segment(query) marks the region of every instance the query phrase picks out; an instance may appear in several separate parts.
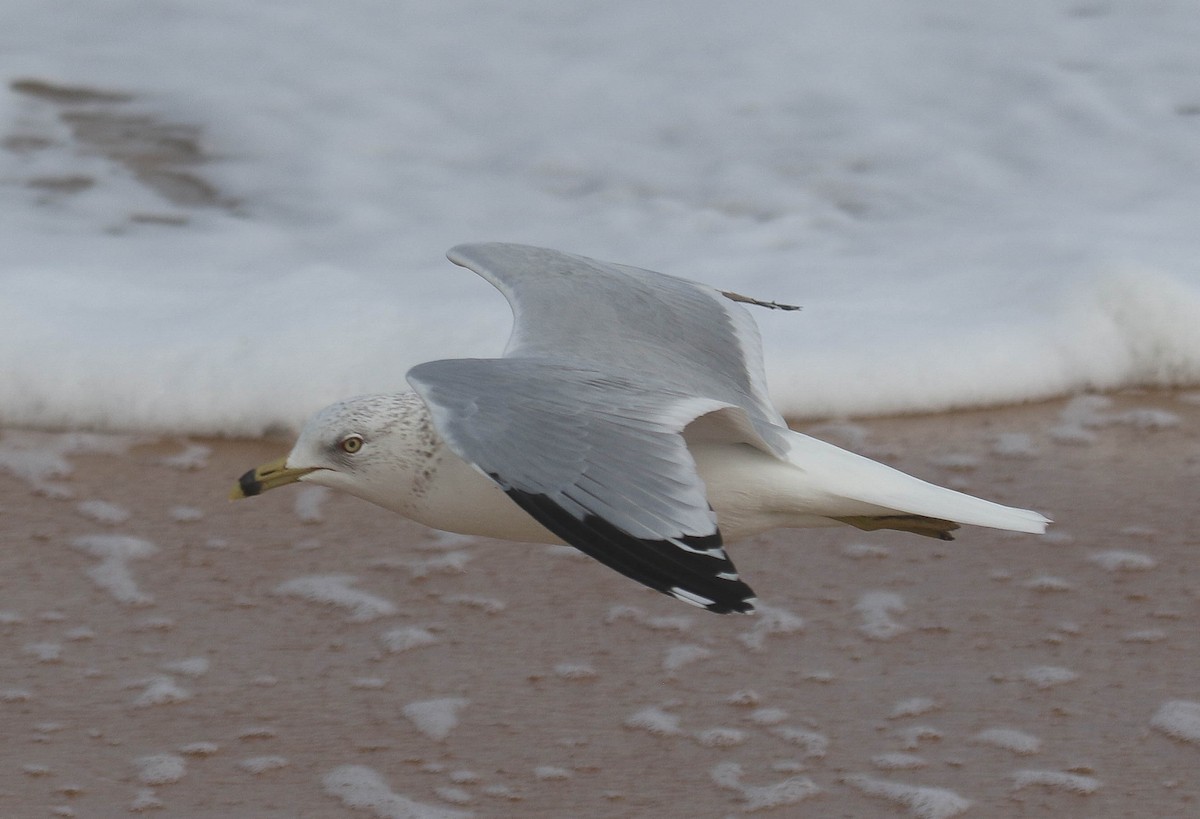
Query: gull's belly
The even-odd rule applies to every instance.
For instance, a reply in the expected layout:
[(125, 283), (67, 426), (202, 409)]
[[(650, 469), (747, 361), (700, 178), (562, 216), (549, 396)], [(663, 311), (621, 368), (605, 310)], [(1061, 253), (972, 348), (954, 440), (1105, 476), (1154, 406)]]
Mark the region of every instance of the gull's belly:
[(467, 535), (475, 535), (521, 542), (562, 543), (560, 539), (547, 530), (511, 500), (497, 484), (445, 447), (439, 453), (438, 460), (418, 498), (407, 508), (396, 510), (414, 520), (430, 527)]

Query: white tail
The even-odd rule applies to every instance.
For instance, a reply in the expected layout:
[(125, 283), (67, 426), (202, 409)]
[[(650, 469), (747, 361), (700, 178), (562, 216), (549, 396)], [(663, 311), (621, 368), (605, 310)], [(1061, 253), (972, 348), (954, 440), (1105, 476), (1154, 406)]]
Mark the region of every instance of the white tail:
[[(817, 488), (832, 501), (835, 497), (851, 503), (845, 517), (868, 515), (913, 515), (966, 524), (1030, 533), (1043, 533), (1050, 521), (1038, 512), (1006, 506), (932, 484), (877, 462), (799, 433), (789, 435), (788, 461), (805, 474), (804, 484)], [(877, 512), (863, 512), (858, 503), (877, 508)]]

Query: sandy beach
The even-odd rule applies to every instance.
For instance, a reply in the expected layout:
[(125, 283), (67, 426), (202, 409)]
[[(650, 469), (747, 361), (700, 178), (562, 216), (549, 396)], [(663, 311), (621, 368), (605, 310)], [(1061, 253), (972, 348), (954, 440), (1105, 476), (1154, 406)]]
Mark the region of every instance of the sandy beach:
[(435, 533), (358, 500), (306, 487), (231, 504), (227, 491), (241, 472), (287, 451), (289, 440), (235, 441), (5, 430), (0, 438), (0, 640), (0, 708), (7, 737), (0, 755), (0, 815), (11, 817), (162, 815), (184, 817), (604, 817), (756, 815), (798, 817), (1176, 817), (1200, 815), (1200, 394), (1163, 392), (1081, 397), (1022, 407), (796, 426), (923, 477), (1006, 503), (1036, 508), (1056, 521), (1043, 538), (965, 527), (953, 543), (846, 529), (777, 532), (729, 550), (764, 605), (756, 617), (709, 615), (640, 587), (567, 548), (511, 544)]
[[(774, 4), (661, 4), (215, 3), (11, 4), (1, 30), (0, 247), (0, 819), (171, 817), (186, 819), (545, 819), (674, 817), (1169, 819), (1200, 816), (1200, 283), (1195, 215), (1200, 209), (1197, 3)], [(953, 542), (851, 528), (779, 531), (727, 547), (761, 604), (756, 616), (715, 616), (644, 588), (571, 549), (437, 533), (352, 497), (301, 484), (231, 503), (238, 476), (287, 452), (303, 415), (337, 397), (394, 390), (419, 362), (497, 354), (511, 327), (503, 295), (441, 255), (460, 242), (529, 242), (686, 277), (803, 311), (755, 311), (773, 400), (797, 417), (796, 428), (935, 482), (1053, 518), (1042, 537), (964, 526)], [(637, 314), (617, 379), (691, 323), (663, 319), (644, 295), (602, 300), (548, 279), (538, 303), (562, 319), (558, 338), (613, 352), (594, 330)], [(757, 389), (756, 340), (719, 312), (695, 339), (703, 370), (747, 364), (734, 392)], [(737, 356), (716, 355), (723, 325), (738, 334)], [(662, 355), (671, 370), (693, 357)]]

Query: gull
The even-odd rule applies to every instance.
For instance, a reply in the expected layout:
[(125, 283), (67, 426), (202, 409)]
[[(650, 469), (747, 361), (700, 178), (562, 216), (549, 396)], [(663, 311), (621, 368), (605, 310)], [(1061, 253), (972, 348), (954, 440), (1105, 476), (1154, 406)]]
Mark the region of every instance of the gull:
[(319, 411), (304, 425), (289, 455), (243, 474), (230, 496), (242, 498), (298, 481), (339, 489), (436, 529), (515, 541), (569, 544), (636, 582), (716, 613), (753, 612), (756, 595), (740, 577), (723, 545), (774, 529), (848, 525), (865, 530), (892, 529), (948, 540), (961, 523), (1039, 534), (1050, 521), (1035, 511), (1008, 507), (925, 482), (885, 465), (791, 430), (768, 398), (758, 329), (745, 305), (794, 309), (655, 272), (532, 246), (488, 243), (456, 246), (446, 257), (483, 277), (503, 293), (514, 313), (514, 328), (501, 358), (439, 360), (416, 365), (405, 376), (413, 391), (350, 398)]

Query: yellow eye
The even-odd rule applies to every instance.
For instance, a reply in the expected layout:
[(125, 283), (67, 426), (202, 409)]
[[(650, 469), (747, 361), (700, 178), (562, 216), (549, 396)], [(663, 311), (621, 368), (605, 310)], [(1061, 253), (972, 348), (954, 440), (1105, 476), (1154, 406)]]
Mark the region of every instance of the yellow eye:
[(349, 454), (354, 454), (360, 451), (364, 443), (363, 438), (357, 435), (350, 435), (340, 441), (339, 446), (341, 450)]

